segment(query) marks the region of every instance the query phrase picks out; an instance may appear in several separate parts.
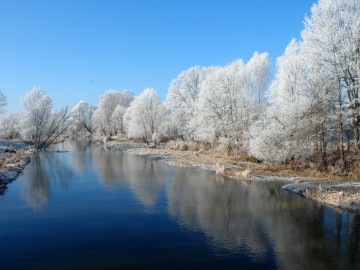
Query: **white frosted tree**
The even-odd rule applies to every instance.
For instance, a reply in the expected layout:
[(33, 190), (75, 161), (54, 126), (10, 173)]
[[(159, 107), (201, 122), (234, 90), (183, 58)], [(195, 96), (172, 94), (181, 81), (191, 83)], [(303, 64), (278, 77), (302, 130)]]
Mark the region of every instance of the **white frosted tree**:
[(196, 126), (194, 122), (194, 118), (197, 113), (196, 111), (201, 85), (204, 81), (209, 73), (211, 73), (212, 67), (206, 67), (194, 66), (180, 73), (175, 79), (171, 81), (168, 91), (167, 102), (169, 108), (173, 114), (173, 119), (182, 138), (192, 138)]
[(152, 137), (155, 132), (159, 133), (161, 131), (163, 122), (165, 121), (165, 106), (161, 102), (159, 97), (156, 92), (154, 88), (146, 88), (140, 95), (136, 97), (127, 110), (124, 116), (124, 120), (126, 128), (128, 138), (137, 138), (141, 139), (145, 142), (152, 138)]
[(343, 113), (345, 112), (350, 119), (354, 141), (354, 147), (359, 153), (360, 149), (360, 112), (359, 89), (360, 63), (360, 0), (320, 0), (311, 8), (311, 16), (306, 18), (305, 23), (305, 28), (302, 33), (302, 37), (307, 46), (307, 59), (310, 61), (316, 61), (319, 69), (328, 74), (330, 80), (337, 79), (337, 96), (338, 136), (340, 154), (342, 162), (344, 163), (343, 139)]
[(22, 119), (21, 130), (22, 136), (25, 140), (32, 141), (37, 149), (45, 149), (56, 140), (59, 136), (65, 132), (68, 126), (68, 122), (69, 114), (67, 108), (61, 110), (57, 112), (52, 112), (52, 108), (53, 104), (51, 99), (42, 88), (34, 88), (23, 97), (23, 104), (25, 111)]
[(126, 107), (125, 107), (121, 105), (117, 105), (117, 106), (111, 116), (111, 124), (116, 135), (121, 134), (125, 134), (124, 123), (123, 121), (126, 110)]
[(237, 60), (228, 65), (220, 67), (214, 67), (201, 85), (201, 89), (197, 105), (197, 114), (195, 118), (196, 129), (194, 133), (197, 139), (211, 142), (216, 141), (220, 138), (227, 141), (229, 149), (235, 146), (247, 146), (247, 133), (252, 122), (257, 119), (258, 115), (265, 103), (262, 100), (269, 79), (270, 61), (267, 53), (255, 53), (251, 59), (246, 64), (241, 60)]
[(240, 131), (241, 122), (239, 118), (238, 109), (242, 78), (244, 67), (244, 63), (240, 60), (238, 60), (224, 67), (216, 67), (203, 83), (199, 96), (198, 109), (199, 112), (197, 116), (198, 123), (198, 127), (195, 134), (198, 139), (211, 142), (221, 137), (228, 137), (235, 138), (241, 136)]
[(73, 131), (76, 132), (84, 131), (89, 133), (92, 134), (94, 133), (94, 126), (92, 118), (94, 112), (96, 108), (88, 103), (84, 101), (80, 101), (80, 102), (76, 104), (70, 113), (70, 120)]
[(305, 96), (301, 96), (302, 86), (302, 77), (304, 74), (303, 63), (301, 53), (301, 43), (297, 42), (293, 39), (286, 49), (284, 55), (277, 59), (277, 73), (268, 93), (268, 99), (269, 105), (264, 113), (263, 117), (254, 123), (249, 133), (250, 143), (250, 154), (266, 160), (277, 161), (284, 161), (296, 155), (296, 152), (300, 146), (297, 142), (294, 136), (301, 136), (299, 126), (302, 113), (307, 107)]
[(252, 125), (249, 135), (250, 141), (250, 154), (266, 160), (282, 162), (292, 159), (303, 159), (316, 154), (317, 151), (320, 150), (322, 161), (325, 166), (326, 144), (333, 134), (333, 120), (332, 116), (335, 108), (334, 103), (334, 80), (330, 80), (327, 75), (319, 71), (318, 67), (307, 61), (304, 52), (304, 43), (292, 40), (286, 49), (284, 55), (277, 59), (277, 72), (274, 80), (268, 92), (268, 105), (262, 117)]
[(20, 138), (20, 125), (21, 115), (15, 114), (12, 114), (8, 115), (1, 115), (0, 118), (0, 138), (7, 139), (16, 139)]
[(5, 111), (5, 107), (7, 104), (7, 98), (5, 94), (3, 94), (3, 93), (0, 89), (0, 113), (4, 113)]
[(134, 99), (133, 93), (128, 90), (121, 91), (112, 90), (108, 90), (101, 98), (98, 107), (95, 111), (93, 115), (93, 121), (96, 128), (99, 133), (103, 135), (108, 136), (115, 133), (116, 131), (114, 126), (114, 122), (112, 120), (112, 116), (114, 112), (118, 105), (123, 106), (121, 107), (127, 108)]
[(257, 102), (260, 107), (264, 102), (264, 95), (267, 88), (267, 84), (269, 83), (270, 78), (270, 74), (271, 62), (268, 53), (261, 53), (255, 52), (251, 59), (247, 62), (246, 66), (245, 77), (245, 87), (248, 88), (248, 93), (256, 97)]

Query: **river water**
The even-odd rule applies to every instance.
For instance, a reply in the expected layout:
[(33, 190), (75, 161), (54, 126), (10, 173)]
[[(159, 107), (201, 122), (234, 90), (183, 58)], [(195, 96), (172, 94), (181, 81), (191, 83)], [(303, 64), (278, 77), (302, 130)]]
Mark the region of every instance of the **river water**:
[(8, 190), (0, 198), (0, 269), (243, 269), (360, 269), (360, 216), (334, 208), (328, 207), (281, 189), (281, 183), (243, 182), (222, 179), (212, 172), (194, 168), (182, 168), (169, 166), (165, 163), (131, 155), (92, 144), (85, 141), (68, 141), (56, 147), (69, 152), (45, 152), (35, 156), (25, 170), (22, 176), (8, 186)]

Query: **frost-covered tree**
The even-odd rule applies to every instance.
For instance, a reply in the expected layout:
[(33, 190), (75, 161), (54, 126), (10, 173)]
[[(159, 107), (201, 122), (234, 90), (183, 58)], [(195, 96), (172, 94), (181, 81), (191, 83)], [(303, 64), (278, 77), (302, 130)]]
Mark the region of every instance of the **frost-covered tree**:
[[(311, 8), (311, 16), (306, 18), (305, 23), (305, 28), (302, 34), (303, 42), (308, 44), (307, 59), (310, 61), (317, 61), (319, 68), (328, 73), (330, 80), (335, 78), (338, 82), (338, 98), (337, 103), (339, 149), (342, 161), (344, 161), (343, 146), (343, 112), (346, 111), (352, 125), (355, 150), (360, 151), (360, 112), (359, 89), (360, 63), (360, 1), (356, 0), (320, 0)], [(343, 92), (346, 94), (344, 98)]]
[(25, 111), (22, 120), (22, 131), (21, 129), (22, 136), (25, 140), (32, 141), (37, 149), (43, 149), (47, 147), (56, 140), (59, 136), (65, 132), (68, 126), (67, 122), (69, 115), (67, 108), (61, 110), (57, 112), (52, 112), (52, 108), (53, 104), (51, 99), (42, 88), (34, 88), (23, 97), (23, 104)]
[(264, 100), (264, 95), (267, 88), (267, 84), (269, 83), (270, 78), (270, 74), (271, 62), (268, 53), (261, 53), (255, 52), (251, 59), (247, 62), (246, 66), (245, 77), (245, 87), (248, 88), (248, 93), (249, 93), (256, 97), (256, 98), (260, 108)]
[(275, 79), (268, 93), (269, 105), (266, 110), (263, 117), (254, 124), (250, 132), (250, 153), (264, 159), (270, 160), (285, 161), (289, 159), (301, 159), (311, 156), (318, 155), (325, 169), (327, 165), (327, 151), (332, 148), (328, 144), (333, 144), (334, 138), (338, 139), (339, 158), (341, 167), (345, 168), (344, 142), (345, 128), (349, 131), (344, 123), (352, 124), (352, 134), (347, 133), (349, 138), (354, 138), (354, 147), (359, 150), (359, 93), (360, 1), (356, 0), (320, 0), (311, 8), (311, 16), (305, 19), (305, 28), (302, 33), (302, 42), (291, 41), (283, 56), (278, 59), (278, 67)]
[(128, 138), (139, 138), (146, 142), (153, 137), (154, 132), (160, 132), (162, 127), (163, 122), (165, 119), (165, 106), (161, 102), (159, 97), (156, 92), (154, 88), (146, 88), (140, 95), (136, 97), (127, 110), (124, 116), (124, 120)]
[(5, 139), (13, 139), (20, 138), (20, 125), (21, 115), (15, 114), (12, 114), (8, 115), (1, 115), (0, 118), (0, 138)]
[(224, 67), (216, 67), (203, 83), (199, 96), (197, 121), (198, 121), (195, 133), (196, 138), (205, 141), (213, 141), (220, 137), (227, 137), (236, 138), (240, 136), (241, 122), (239, 113), (240, 94), (243, 76), (244, 64), (241, 60), (238, 60)]
[(72, 128), (74, 132), (84, 131), (93, 134), (94, 130), (94, 126), (92, 118), (94, 112), (96, 108), (93, 106), (84, 101), (80, 101), (80, 102), (76, 104), (70, 113), (70, 119)]
[(125, 108), (129, 107), (130, 103), (132, 102), (134, 98), (133, 94), (129, 90), (125, 90), (121, 92), (114, 90), (108, 90), (101, 98), (98, 107), (95, 111), (93, 115), (93, 121), (95, 126), (97, 130), (100, 134), (108, 136), (115, 133), (116, 131), (114, 126), (114, 122), (112, 120), (112, 116), (114, 112), (118, 105), (119, 105)]
[(3, 93), (0, 89), (0, 113), (4, 113), (5, 109), (4, 109), (7, 104), (7, 98), (5, 94), (3, 94)]
[(111, 116), (111, 124), (116, 135), (117, 134), (125, 134), (124, 123), (123, 119), (127, 108), (121, 105), (117, 105), (114, 111)]
[(241, 60), (237, 60), (228, 65), (221, 67), (214, 67), (202, 84), (197, 105), (197, 114), (195, 118), (197, 127), (194, 133), (197, 139), (207, 141), (214, 141), (221, 137), (226, 139), (230, 145), (245, 145), (246, 135), (252, 122), (256, 119), (264, 104), (262, 100), (269, 79), (270, 61), (267, 53), (260, 54), (256, 52), (253, 57), (246, 64)]
[(171, 81), (168, 91), (167, 102), (168, 106), (173, 115), (173, 121), (177, 127), (178, 131), (183, 138), (191, 138), (196, 128), (196, 125), (194, 121), (195, 115), (197, 114), (196, 109), (196, 105), (198, 101), (201, 85), (204, 81), (209, 73), (211, 73), (212, 67), (206, 67), (194, 66), (180, 73), (175, 79)]
[[(253, 124), (249, 134), (250, 140), (250, 153), (260, 158), (268, 160), (282, 161), (298, 155), (300, 144), (298, 139), (307, 140), (302, 128), (306, 126), (303, 125), (303, 113), (307, 110), (309, 100), (306, 95), (303, 95), (303, 79), (305, 75), (304, 62), (301, 53), (301, 43), (297, 42), (293, 39), (286, 49), (284, 55), (277, 59), (277, 72), (268, 94), (269, 105), (264, 113), (263, 117)], [(305, 142), (305, 146), (310, 145)]]
[(262, 159), (283, 162), (290, 159), (301, 159), (306, 158), (319, 152), (323, 163), (326, 167), (326, 145), (334, 135), (333, 116), (335, 108), (334, 103), (334, 86), (335, 81), (328, 78), (327, 74), (319, 71), (317, 66), (307, 60), (304, 53), (304, 43), (292, 40), (286, 49), (284, 55), (277, 59), (277, 72), (274, 80), (268, 92), (268, 105), (262, 117), (252, 125), (249, 135), (250, 141), (250, 154), (254, 155)]

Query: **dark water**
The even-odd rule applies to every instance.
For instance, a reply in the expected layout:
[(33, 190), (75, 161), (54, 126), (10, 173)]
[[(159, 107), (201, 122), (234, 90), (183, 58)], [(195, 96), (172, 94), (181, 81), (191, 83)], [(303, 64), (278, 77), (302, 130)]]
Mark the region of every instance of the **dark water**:
[(360, 269), (360, 216), (320, 205), (283, 190), (280, 183), (264, 183), (224, 181), (211, 172), (195, 169), (171, 167), (163, 163), (129, 155), (84, 142), (69, 141), (59, 147), (70, 151), (65, 153), (43, 153), (33, 159), (21, 177), (10, 185), (8, 191), (0, 197), (0, 269), (225, 269)]

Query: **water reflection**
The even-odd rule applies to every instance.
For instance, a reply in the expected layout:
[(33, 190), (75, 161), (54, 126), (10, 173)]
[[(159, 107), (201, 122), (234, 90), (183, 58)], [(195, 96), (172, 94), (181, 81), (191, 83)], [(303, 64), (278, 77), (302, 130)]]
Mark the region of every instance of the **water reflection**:
[(23, 197), (25, 200), (31, 207), (39, 209), (46, 205), (51, 195), (51, 185), (58, 185), (65, 189), (68, 189), (74, 175), (74, 171), (72, 167), (64, 161), (64, 158), (61, 153), (53, 152), (42, 153), (34, 154), (24, 177), (26, 178), (23, 190)]
[[(241, 182), (229, 181), (225, 182), (212, 180), (210, 174), (205, 172), (194, 173), (190, 170), (177, 170), (172, 183), (167, 187), (168, 205), (169, 214), (176, 217), (180, 223), (190, 228), (201, 230), (209, 236), (215, 248), (224, 248), (232, 252), (237, 252), (241, 253), (245, 250), (257, 259), (266, 259), (270, 251), (275, 252), (278, 267), (286, 269), (351, 269), (359, 267), (359, 236), (359, 216), (347, 213), (337, 212), (281, 190), (279, 183), (254, 183), (248, 186)], [(347, 222), (341, 221), (343, 217), (347, 217)]]
[(92, 169), (92, 149), (93, 145), (90, 140), (82, 139), (84, 140), (66, 140), (66, 142), (65, 143), (58, 146), (57, 149), (60, 150), (70, 151), (70, 156), (69, 154), (70, 161), (73, 167), (77, 172), (78, 174), (83, 175), (88, 171)]
[[(252, 219), (252, 211), (248, 208), (251, 208), (253, 193), (260, 192), (251, 188), (244, 187), (239, 183), (232, 181), (223, 182), (219, 180), (215, 181), (215, 176), (207, 172), (200, 172), (195, 174), (193, 170), (177, 170), (174, 176), (174, 181), (167, 187), (168, 205), (168, 210), (170, 215), (177, 217), (180, 222), (190, 228), (195, 229), (199, 229), (207, 234), (213, 242), (214, 246), (220, 246), (227, 249), (236, 251), (243, 247), (250, 249), (254, 256), (261, 257), (266, 256), (267, 246), (268, 246), (266, 234), (262, 224), (255, 219)], [(263, 200), (256, 210), (257, 216), (261, 215)]]
[(113, 188), (118, 186), (122, 186), (126, 185), (126, 180), (124, 174), (123, 166), (121, 160), (122, 162), (122, 157), (123, 153), (119, 151), (115, 151), (107, 148), (103, 145), (92, 147), (92, 167), (97, 169), (102, 182), (106, 187)]
[(156, 203), (165, 184), (167, 179), (167, 167), (163, 164), (152, 160), (146, 159), (140, 160), (140, 163), (138, 157), (133, 156), (129, 155), (124, 155), (122, 164), (125, 172), (128, 183), (136, 198), (146, 207), (153, 207)]
[[(76, 175), (89, 173), (89, 177), (99, 179), (106, 188), (128, 187), (137, 201), (141, 203), (145, 209), (154, 209), (162, 203), (166, 206), (168, 216), (182, 226), (192, 231), (204, 234), (215, 254), (233, 254), (234, 256), (246, 254), (256, 261), (273, 261), (277, 268), (286, 269), (360, 269), (360, 249), (359, 245), (360, 233), (360, 216), (346, 212), (325, 207), (282, 190), (280, 183), (249, 183), (218, 179), (212, 172), (190, 169), (170, 167), (163, 163), (133, 156), (82, 141), (68, 141), (58, 148), (70, 151), (66, 153), (44, 153), (34, 156), (25, 174), (26, 179), (23, 191), (24, 198), (33, 208), (41, 208), (49, 201), (54, 185), (69, 188)], [(159, 200), (161, 194), (165, 196), (165, 200)]]
[(79, 172), (90, 170), (92, 168), (96, 168), (103, 185), (109, 188), (115, 188), (121, 186), (129, 186), (137, 200), (146, 207), (153, 207), (156, 203), (166, 181), (166, 174), (167, 168), (164, 164), (147, 159), (140, 159), (135, 156), (124, 154), (123, 152), (110, 149), (103, 145), (96, 146), (89, 141), (73, 140), (69, 140), (64, 145), (64, 149), (70, 149), (70, 156), (71, 162)]

